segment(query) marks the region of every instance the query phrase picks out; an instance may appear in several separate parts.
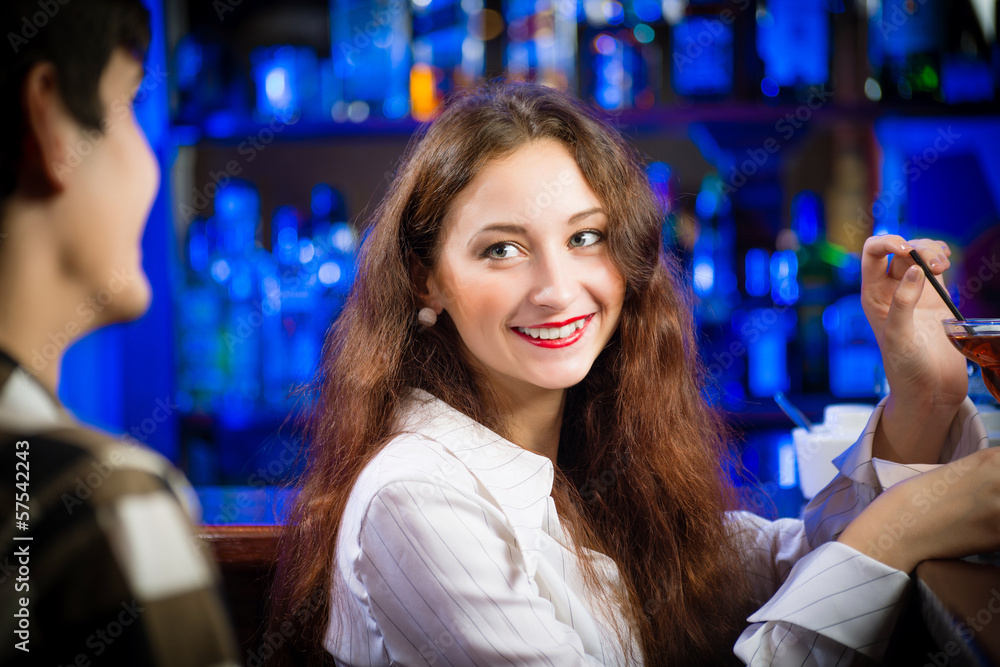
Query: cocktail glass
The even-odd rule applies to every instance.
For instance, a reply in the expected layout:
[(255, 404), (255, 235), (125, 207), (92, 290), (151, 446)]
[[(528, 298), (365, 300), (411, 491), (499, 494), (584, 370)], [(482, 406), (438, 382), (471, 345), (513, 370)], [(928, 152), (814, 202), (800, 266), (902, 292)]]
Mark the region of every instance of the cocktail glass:
[(984, 383), (996, 401), (1000, 404), (1000, 319), (970, 319), (964, 320), (951, 319), (943, 321), (946, 335), (961, 353), (981, 367)]

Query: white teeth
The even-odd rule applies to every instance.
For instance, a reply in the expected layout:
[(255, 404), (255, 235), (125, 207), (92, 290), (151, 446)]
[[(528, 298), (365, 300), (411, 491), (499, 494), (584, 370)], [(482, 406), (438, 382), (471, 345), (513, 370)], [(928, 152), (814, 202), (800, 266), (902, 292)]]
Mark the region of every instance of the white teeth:
[(517, 327), (517, 330), (536, 339), (548, 340), (565, 338), (579, 329), (583, 327), (586, 322), (586, 318), (581, 318), (562, 327), (540, 328), (531, 328)]

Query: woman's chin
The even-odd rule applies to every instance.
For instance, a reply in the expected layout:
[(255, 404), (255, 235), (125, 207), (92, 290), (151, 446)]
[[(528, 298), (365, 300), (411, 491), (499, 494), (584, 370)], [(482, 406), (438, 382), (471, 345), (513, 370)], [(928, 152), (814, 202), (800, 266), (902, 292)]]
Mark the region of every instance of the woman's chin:
[(566, 370), (561, 372), (555, 371), (551, 373), (543, 373), (532, 379), (532, 384), (542, 389), (557, 390), (565, 390), (580, 383), (587, 376), (587, 371), (571, 370)]

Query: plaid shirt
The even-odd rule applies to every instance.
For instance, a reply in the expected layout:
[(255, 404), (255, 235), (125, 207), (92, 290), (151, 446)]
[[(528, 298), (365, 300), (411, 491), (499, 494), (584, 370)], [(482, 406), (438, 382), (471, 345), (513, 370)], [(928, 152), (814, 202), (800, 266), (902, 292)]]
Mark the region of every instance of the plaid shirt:
[(238, 664), (238, 651), (219, 590), (217, 569), (191, 528), (198, 502), (183, 475), (158, 453), (79, 426), (49, 392), (10, 357), (0, 352), (0, 498), (3, 508), (0, 518), (0, 665), (115, 665), (228, 666)]

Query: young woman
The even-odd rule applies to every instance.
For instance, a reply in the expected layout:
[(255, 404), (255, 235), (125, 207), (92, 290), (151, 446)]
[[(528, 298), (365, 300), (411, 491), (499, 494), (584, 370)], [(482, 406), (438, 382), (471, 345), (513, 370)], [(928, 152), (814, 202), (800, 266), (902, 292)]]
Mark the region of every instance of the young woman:
[[(874, 237), (865, 245), (865, 305), (884, 349), (906, 349), (886, 362), (895, 397), (880, 406), (861, 440), (839, 460), (842, 474), (809, 506), (804, 520), (768, 521), (735, 509), (719, 417), (705, 404), (689, 301), (675, 261), (661, 250), (661, 215), (636, 153), (579, 101), (544, 86), (496, 81), (454, 98), (411, 144), (389, 192), (372, 219), (354, 292), (329, 337), (307, 473), (284, 540), (272, 626), (313, 664), (408, 665), (718, 664), (740, 660), (754, 664), (848, 664), (858, 653), (878, 659), (887, 645), (910, 570), (923, 558), (976, 552), (1000, 546), (1000, 464), (977, 450), (985, 431), (966, 395), (964, 361), (945, 339), (938, 321), (948, 313), (908, 266), (901, 237)], [(960, 472), (964, 477), (919, 517), (910, 496)], [(913, 243), (939, 275), (948, 265), (946, 245), (928, 240)], [(968, 458), (905, 481), (919, 466), (969, 454)], [(882, 526), (894, 526), (908, 509), (916, 516), (886, 544)], [(330, 592), (318, 613), (303, 605), (318, 591)], [(972, 503), (976, 488), (992, 504)]]

